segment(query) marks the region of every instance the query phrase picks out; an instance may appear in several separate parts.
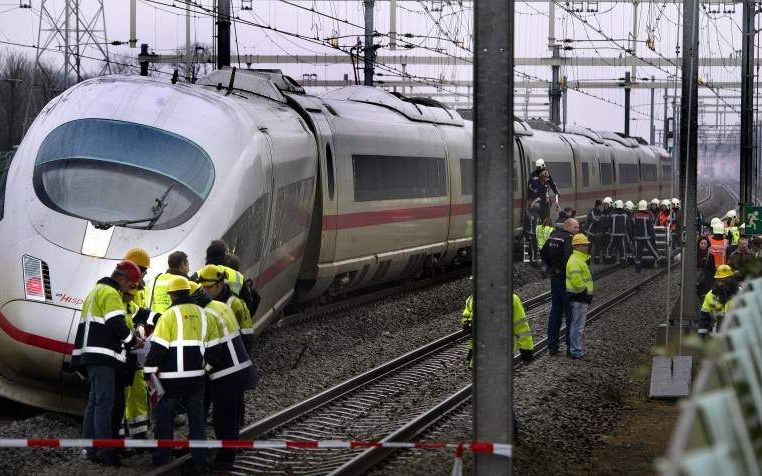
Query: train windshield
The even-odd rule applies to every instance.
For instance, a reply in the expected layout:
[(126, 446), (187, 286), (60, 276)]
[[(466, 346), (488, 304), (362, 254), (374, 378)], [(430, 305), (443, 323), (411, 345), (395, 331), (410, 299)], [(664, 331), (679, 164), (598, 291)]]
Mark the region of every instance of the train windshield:
[(163, 130), (139, 124), (103, 119), (82, 119), (66, 123), (53, 130), (44, 141), (37, 155), (34, 173), (34, 185), (37, 195), (45, 205), (62, 213), (88, 220), (101, 227), (118, 226), (145, 229), (168, 229), (183, 223), (195, 213), (209, 194), (214, 180), (214, 168), (211, 160), (199, 146), (185, 138)]

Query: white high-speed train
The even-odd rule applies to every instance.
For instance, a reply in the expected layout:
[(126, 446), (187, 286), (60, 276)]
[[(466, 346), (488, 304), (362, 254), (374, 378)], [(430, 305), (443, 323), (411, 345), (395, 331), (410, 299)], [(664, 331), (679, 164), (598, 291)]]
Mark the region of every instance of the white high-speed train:
[[(189, 255), (192, 269), (200, 268), (206, 247), (212, 239), (223, 238), (241, 259), (243, 273), (254, 278), (262, 300), (255, 320), (260, 328), (272, 321), (289, 301), (307, 301), (417, 274), (425, 269), (455, 266), (469, 261), (473, 183), (471, 123), (433, 101), (400, 97), (377, 89), (355, 86), (341, 88), (319, 97), (307, 95), (295, 82), (276, 72), (220, 70), (192, 86), (136, 76), (95, 78), (74, 86), (48, 104), (32, 125), (10, 164), (4, 196), (0, 196), (0, 338), (0, 396), (48, 409), (77, 413), (83, 406), (83, 386), (67, 369), (83, 299), (98, 278), (108, 274), (128, 249), (140, 245), (153, 257), (149, 277), (163, 271), (168, 253), (181, 249)], [(669, 172), (663, 158), (632, 140), (582, 129), (564, 134), (536, 130), (516, 120), (516, 183), (513, 207), (519, 224), (523, 203), (522, 183), (536, 158), (544, 158), (560, 188), (564, 204), (581, 209), (605, 194), (633, 200), (663, 196)]]

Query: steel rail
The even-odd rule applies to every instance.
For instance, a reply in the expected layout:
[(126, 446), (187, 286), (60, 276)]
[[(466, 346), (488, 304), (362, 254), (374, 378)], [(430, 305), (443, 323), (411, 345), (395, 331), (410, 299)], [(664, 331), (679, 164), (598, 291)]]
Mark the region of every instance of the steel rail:
[[(473, 386), (469, 384), (434, 407), (404, 425), (396, 431), (384, 438), (381, 442), (405, 442), (414, 438), (455, 410), (470, 400)], [(364, 473), (380, 462), (387, 458), (398, 449), (390, 448), (377, 447), (366, 450), (331, 473), (332, 476), (343, 475), (355, 475)], [(587, 322), (592, 323), (602, 318), (608, 310), (627, 300), (647, 285), (666, 274), (666, 269), (657, 273), (590, 310), (587, 317)], [(547, 350), (547, 338), (543, 338), (534, 347), (534, 351), (539, 354)], [(561, 332), (561, 336), (565, 335), (567, 327), (563, 326)]]

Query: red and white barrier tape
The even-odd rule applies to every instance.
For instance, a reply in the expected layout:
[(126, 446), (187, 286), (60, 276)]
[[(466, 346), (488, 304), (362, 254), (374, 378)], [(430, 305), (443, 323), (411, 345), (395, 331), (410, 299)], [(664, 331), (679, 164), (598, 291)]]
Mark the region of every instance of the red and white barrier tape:
[(512, 445), (486, 442), (455, 443), (435, 442), (384, 442), (374, 441), (328, 440), (300, 441), (290, 440), (257, 440), (253, 441), (239, 440), (154, 440), (132, 439), (0, 439), (0, 448), (87, 448), (91, 447), (102, 448), (108, 447), (119, 448), (198, 448), (215, 449), (220, 448), (253, 449), (287, 448), (298, 449), (337, 449), (370, 448), (380, 447), (384, 448), (419, 449), (455, 449), (457, 455), (462, 455), (462, 451), (469, 451), (473, 453), (494, 454), (508, 457), (512, 457)]

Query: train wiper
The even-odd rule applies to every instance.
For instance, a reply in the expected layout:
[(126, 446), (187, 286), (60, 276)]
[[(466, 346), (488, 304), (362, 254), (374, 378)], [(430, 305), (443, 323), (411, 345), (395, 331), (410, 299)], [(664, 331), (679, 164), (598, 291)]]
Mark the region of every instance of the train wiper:
[(99, 221), (91, 220), (91, 222), (96, 229), (106, 230), (113, 226), (121, 226), (145, 222), (149, 222), (145, 229), (151, 229), (162, 215), (168, 203), (167, 197), (174, 186), (172, 183), (162, 195), (161, 197), (155, 199), (155, 203), (152, 207), (152, 217), (133, 219), (129, 219), (110, 221)]
[(155, 217), (150, 217), (148, 218), (134, 219), (126, 220), (102, 221), (90, 220), (94, 227), (102, 230), (106, 230), (113, 226), (121, 226), (138, 223), (151, 221)]
[(151, 230), (161, 216), (166, 208), (168, 203), (168, 196), (174, 186), (172, 183), (162, 195), (161, 197), (155, 199), (155, 203), (152, 208), (153, 216), (146, 228)]

